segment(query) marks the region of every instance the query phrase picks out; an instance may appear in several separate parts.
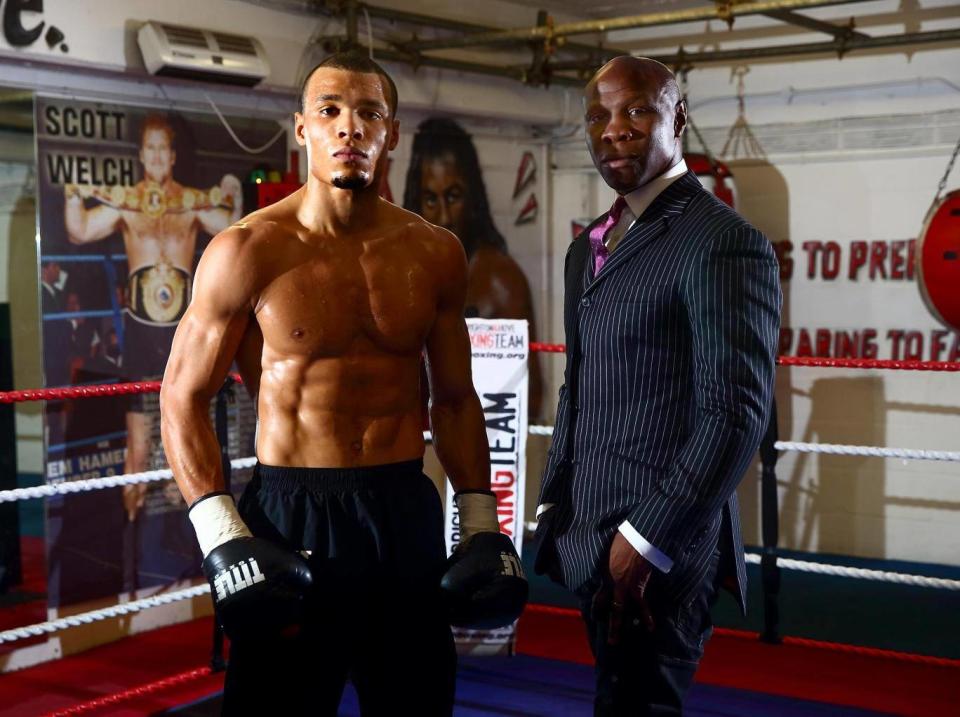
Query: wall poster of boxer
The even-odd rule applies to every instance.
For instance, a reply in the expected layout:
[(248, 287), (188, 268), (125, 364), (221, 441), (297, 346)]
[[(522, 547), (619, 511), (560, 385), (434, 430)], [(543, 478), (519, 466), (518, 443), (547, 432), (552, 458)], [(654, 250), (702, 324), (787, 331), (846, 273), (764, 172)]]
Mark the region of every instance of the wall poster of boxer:
[[(532, 146), (521, 143), (474, 136), (457, 120), (446, 117), (427, 117), (417, 123), (412, 138), (401, 197), (403, 207), (450, 231), (461, 240), (468, 260), (468, 273), (465, 315), (470, 318), (527, 320), (532, 341), (538, 340), (533, 296), (540, 295), (545, 287), (532, 283), (542, 262), (541, 227), (530, 207), (536, 207), (537, 175)], [(542, 419), (543, 381), (539, 359), (534, 355), (529, 362), (530, 381), (528, 410), (531, 418)]]
[[(264, 153), (250, 156), (238, 148), (214, 115), (37, 97), (37, 142), (42, 332), (45, 381), (47, 387), (160, 379), (174, 332), (188, 304), (197, 260), (211, 237), (253, 209), (244, 206), (241, 179), (260, 163), (285, 168), (285, 142), (277, 141)], [(50, 608), (176, 582), (199, 574), (200, 557), (179, 492), (172, 480), (48, 499), (46, 508)], [(47, 482), (57, 482), (165, 468), (159, 433), (157, 394), (74, 401), (48, 402), (45, 409)], [(250, 403), (240, 391), (232, 409), (231, 456), (251, 455), (254, 420)], [(233, 128), (249, 143), (262, 144), (277, 132), (277, 123), (261, 119), (227, 118)]]

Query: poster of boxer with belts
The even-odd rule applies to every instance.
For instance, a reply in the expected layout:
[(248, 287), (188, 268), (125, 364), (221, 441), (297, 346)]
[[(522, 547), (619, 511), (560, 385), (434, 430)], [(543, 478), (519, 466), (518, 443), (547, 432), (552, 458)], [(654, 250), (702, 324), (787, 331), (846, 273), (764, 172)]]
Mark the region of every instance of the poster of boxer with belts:
[[(284, 142), (277, 142), (266, 153), (254, 156), (240, 151), (214, 116), (37, 98), (41, 274), (61, 299), (43, 307), (44, 365), (47, 386), (96, 382), (157, 380), (162, 376), (177, 323), (189, 304), (195, 265), (208, 240), (244, 214), (241, 178), (257, 165), (284, 167)], [(183, 505), (172, 482), (134, 485), (85, 499), (99, 502), (98, 516), (111, 516), (94, 528), (73, 517), (83, 500), (76, 496), (48, 510), (51, 601), (69, 603), (179, 579), (197, 572), (192, 536), (184, 530)], [(49, 404), (46, 410), (48, 482), (163, 468), (158, 433), (157, 395), (147, 395), (104, 400), (89, 417), (83, 404)], [(263, 120), (229, 119), (244, 136), (261, 143), (276, 133), (276, 123)], [(87, 549), (98, 556), (98, 565), (86, 564)]]

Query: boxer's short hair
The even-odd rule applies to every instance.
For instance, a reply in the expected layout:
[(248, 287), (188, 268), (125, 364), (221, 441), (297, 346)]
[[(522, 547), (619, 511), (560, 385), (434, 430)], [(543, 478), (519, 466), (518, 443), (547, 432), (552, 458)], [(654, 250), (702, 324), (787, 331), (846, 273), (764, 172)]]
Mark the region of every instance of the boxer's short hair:
[(172, 126), (166, 116), (158, 113), (154, 113), (146, 116), (141, 124), (140, 131), (140, 145), (143, 146), (146, 135), (149, 131), (159, 130), (166, 134), (170, 147), (174, 149), (175, 133)]
[(377, 63), (368, 56), (365, 51), (350, 50), (330, 55), (310, 70), (305, 77), (300, 87), (299, 102), (299, 112), (304, 112), (304, 95), (310, 79), (317, 70), (323, 68), (331, 68), (367, 74), (376, 74), (383, 78), (390, 91), (390, 96), (386, 98), (392, 118), (396, 116), (398, 104), (398, 91), (395, 83), (388, 73)]

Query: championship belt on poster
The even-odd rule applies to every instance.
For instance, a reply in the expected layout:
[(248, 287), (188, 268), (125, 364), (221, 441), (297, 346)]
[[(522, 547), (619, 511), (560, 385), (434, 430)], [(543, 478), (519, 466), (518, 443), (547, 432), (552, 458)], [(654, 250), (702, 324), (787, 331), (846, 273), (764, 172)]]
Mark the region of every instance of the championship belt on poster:
[(233, 196), (225, 196), (218, 185), (205, 190), (178, 186), (172, 189), (166, 189), (158, 183), (147, 179), (131, 187), (117, 185), (111, 186), (84, 184), (68, 184), (64, 186), (65, 197), (78, 196), (82, 199), (90, 199), (119, 210), (140, 212), (151, 218), (156, 218), (168, 213), (178, 213), (216, 208), (233, 210)]
[[(472, 347), (472, 367), (474, 386), (482, 406), (490, 452), (490, 484), (497, 498), (497, 508), (500, 530), (512, 540), (519, 556), (522, 547), (525, 471), (525, 451), (528, 426), (528, 369), (529, 347), (527, 322), (520, 320), (500, 320), (468, 319), (467, 323)], [(512, 654), (515, 650), (516, 624), (503, 628), (488, 630), (453, 629), (460, 654)], [(448, 552), (452, 552), (460, 541), (459, 514), (453, 499), (454, 492), (448, 480), (446, 486), (445, 532)]]
[(129, 289), (130, 293), (129, 310), (134, 317), (146, 323), (162, 325), (175, 324), (182, 316), (188, 304), (191, 290), (191, 277), (187, 272), (164, 261), (154, 265), (141, 267), (129, 276)]

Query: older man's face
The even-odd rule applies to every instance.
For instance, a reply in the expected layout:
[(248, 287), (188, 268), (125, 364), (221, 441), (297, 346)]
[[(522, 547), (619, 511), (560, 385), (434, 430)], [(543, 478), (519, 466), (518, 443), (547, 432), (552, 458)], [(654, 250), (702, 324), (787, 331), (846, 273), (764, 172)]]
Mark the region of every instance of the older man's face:
[(584, 100), (587, 145), (595, 165), (608, 185), (620, 194), (625, 194), (645, 184), (668, 169), (679, 160), (681, 153), (679, 141), (685, 122), (685, 111), (680, 103), (675, 82), (666, 74), (631, 58), (621, 62), (613, 61), (603, 68), (586, 87)]

